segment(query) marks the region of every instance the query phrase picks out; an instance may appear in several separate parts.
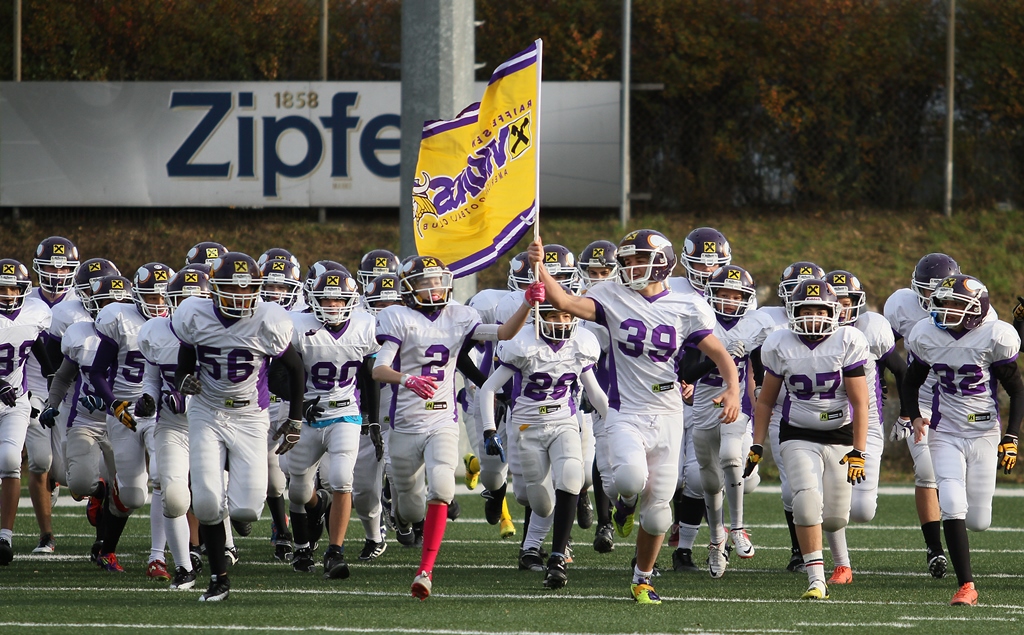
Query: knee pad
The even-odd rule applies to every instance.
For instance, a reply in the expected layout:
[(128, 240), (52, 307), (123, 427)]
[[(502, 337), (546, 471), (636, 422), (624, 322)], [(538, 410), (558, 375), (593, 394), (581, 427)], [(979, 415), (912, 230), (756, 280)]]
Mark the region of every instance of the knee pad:
[(449, 505), (454, 498), (455, 492), (455, 484), (450, 468), (443, 466), (437, 466), (428, 473), (428, 498), (432, 500), (439, 500)]
[(312, 474), (308, 474), (301, 476), (295, 475), (291, 478), (288, 489), (289, 497), (289, 508), (291, 512), (302, 513), (307, 502), (312, 498), (313, 492)]
[(554, 506), (554, 502), (551, 492), (546, 484), (527, 485), (528, 505), (532, 510), (534, 515), (544, 517), (551, 515)]
[(846, 527), (848, 523), (848, 519), (843, 517), (827, 517), (822, 519), (822, 530), (829, 532), (834, 532)]
[(185, 483), (169, 482), (162, 487), (162, 496), (163, 516), (170, 518), (177, 518), (185, 515), (191, 503), (189, 489)]
[(530, 507), (527, 487), (524, 481), (521, 477), (512, 477), (512, 484), (513, 494), (517, 502), (524, 507)]
[(754, 470), (748, 478), (743, 479), (744, 494), (749, 494), (755, 491), (760, 482), (760, 478), (758, 469), (756, 465)]
[(119, 487), (116, 496), (120, 500), (120, 504), (127, 510), (133, 510), (141, 508), (146, 502), (147, 494), (147, 489), (133, 486)]
[(21, 449), (14, 450), (12, 445), (3, 444), (3, 448), (0, 452), (0, 478), (6, 479), (10, 478), (15, 479), (20, 479), (21, 475)]
[(231, 510), (230, 515), (231, 519), (242, 522), (254, 522), (259, 521), (262, 509), (258, 510), (245, 507), (241, 507)]
[(562, 468), (562, 474), (555, 481), (564, 491), (578, 494), (584, 486), (584, 474), (583, 463), (575, 458), (571, 458), (564, 461)]
[(990, 527), (991, 523), (992, 511), (991, 507), (981, 509), (974, 507), (968, 509), (965, 521), (967, 529), (977, 532), (984, 531)]
[(856, 523), (866, 523), (871, 521), (875, 516), (877, 505), (877, 501), (868, 499), (864, 500), (859, 500), (855, 497), (851, 504), (850, 521)]
[(665, 534), (670, 528), (672, 524), (672, 514), (668, 503), (666, 502), (652, 507), (648, 509), (642, 509), (640, 515), (639, 522), (644, 531), (653, 536), (657, 536)]
[(352, 501), (352, 505), (358, 515), (363, 518), (367, 518), (376, 515), (381, 508), (380, 499), (373, 490), (353, 490)]
[(646, 466), (623, 465), (614, 468), (613, 473), (614, 487), (620, 496), (629, 497), (638, 494), (643, 490), (646, 483)]
[(820, 493), (815, 489), (809, 489), (793, 493), (792, 504), (795, 525), (810, 526), (817, 525), (822, 523), (822, 498)]
[(73, 474), (69, 475), (67, 484), (73, 496), (79, 498), (90, 496), (95, 490), (98, 485), (98, 480), (95, 475), (90, 475)]
[(281, 497), (285, 491), (286, 485), (286, 481), (284, 473), (280, 469), (276, 469), (271, 468), (268, 473), (268, 482), (267, 497), (272, 498)]

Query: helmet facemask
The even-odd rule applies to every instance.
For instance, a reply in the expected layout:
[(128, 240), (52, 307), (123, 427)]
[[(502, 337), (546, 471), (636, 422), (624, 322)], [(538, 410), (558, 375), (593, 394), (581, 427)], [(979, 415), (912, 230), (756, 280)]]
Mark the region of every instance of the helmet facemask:
[(659, 281), (654, 278), (653, 271), (655, 267), (662, 267), (668, 265), (668, 260), (664, 253), (655, 249), (638, 249), (632, 245), (624, 245), (619, 248), (618, 257), (619, 262), (618, 273), (622, 284), (636, 291), (644, 290), (649, 284)]
[(540, 317), (540, 332), (543, 338), (552, 341), (565, 341), (574, 338), (579, 324), (578, 318), (566, 312), (557, 309), (551, 305), (541, 305), (539, 309)]
[(935, 325), (940, 329), (958, 331), (969, 328), (972, 321), (979, 322), (983, 316), (980, 298), (955, 292), (954, 288), (946, 287), (939, 287), (931, 293), (928, 310)]
[(445, 307), (449, 303), (452, 287), (452, 274), (447, 270), (440, 267), (426, 267), (423, 271), (406, 274), (401, 279), (403, 287), (402, 294), (415, 308), (430, 309), (439, 309)]
[[(808, 299), (788, 302), (786, 306), (790, 328), (794, 333), (815, 339), (825, 337), (835, 333), (839, 327), (839, 318), (840, 306), (838, 302), (825, 302), (819, 298), (808, 298)], [(824, 311), (814, 310), (808, 311), (804, 309), (824, 309)]]
[(218, 309), (224, 317), (235, 318), (246, 318), (254, 315), (260, 297), (261, 285), (261, 280), (253, 280), (249, 274), (234, 274), (231, 279), (214, 279), (210, 280), (211, 295), (216, 301)]

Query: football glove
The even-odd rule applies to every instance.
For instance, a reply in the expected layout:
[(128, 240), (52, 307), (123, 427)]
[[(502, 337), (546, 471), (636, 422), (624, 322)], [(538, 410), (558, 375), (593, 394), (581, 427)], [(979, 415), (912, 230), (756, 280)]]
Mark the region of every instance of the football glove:
[(292, 449), (298, 442), (300, 437), (302, 422), (288, 418), (278, 429), (272, 438), (274, 440), (282, 439), (280, 444), (275, 453), (281, 455)]
[(525, 299), (526, 303), (532, 305), (545, 303), (546, 297), (546, 290), (544, 284), (539, 281), (530, 284), (525, 291)]
[(127, 427), (134, 432), (137, 428), (136, 420), (129, 410), (131, 402), (124, 400), (115, 400), (110, 406), (108, 412), (123, 425)]
[(1010, 474), (1015, 466), (1017, 458), (1017, 450), (1018, 440), (1016, 436), (1010, 435), (1004, 435), (998, 447), (998, 457), (1000, 466), (1003, 468), (1004, 474)]
[(509, 401), (507, 398), (500, 396), (496, 396), (494, 408), (494, 420), (496, 425), (499, 425), (506, 420), (509, 407)]
[(379, 463), (383, 456), (384, 448), (380, 424), (373, 422), (364, 422), (361, 428), (361, 434), (369, 436), (375, 450), (376, 459)]
[(743, 358), (746, 353), (745, 344), (743, 340), (733, 340), (726, 348), (727, 352), (734, 358)]
[(416, 395), (425, 400), (433, 397), (438, 386), (436, 382), (432, 377), (425, 375), (419, 376), (405, 375), (403, 381), (403, 385), (407, 388), (413, 391)]
[(9, 407), (14, 407), (16, 404), (18, 396), (17, 389), (5, 380), (0, 379), (0, 402)]
[(763, 458), (763, 445), (759, 444), (752, 444), (749, 450), (743, 474), (743, 478), (748, 478)]
[(848, 472), (847, 479), (849, 483), (854, 484), (866, 480), (865, 469), (865, 459), (863, 453), (857, 449), (853, 449), (840, 460), (840, 465), (847, 465)]
[(178, 388), (178, 391), (183, 395), (197, 395), (201, 393), (201, 385), (197, 377), (193, 374), (188, 374), (182, 379), (181, 384)]
[(93, 395), (85, 395), (78, 400), (80, 404), (92, 414), (98, 410), (102, 411), (107, 409), (107, 405), (100, 397)]
[(150, 394), (143, 394), (143, 396), (135, 403), (134, 416), (144, 418), (153, 417), (156, 413), (156, 401)]
[(892, 442), (902, 441), (910, 437), (913, 433), (912, 419), (905, 417), (900, 417), (892, 424), (889, 435), (889, 440)]
[(56, 422), (56, 418), (59, 414), (59, 410), (57, 408), (47, 406), (40, 414), (38, 418), (39, 422), (43, 427), (50, 428), (54, 428)]
[(1012, 312), (1013, 318), (1016, 321), (1024, 320), (1024, 297), (1018, 296), (1018, 303), (1014, 307)]
[(483, 434), (484, 436), (486, 453), (491, 456), (499, 456), (503, 464), (506, 460), (506, 455), (500, 437), (497, 435), (495, 430), (485, 430)]
[(165, 406), (174, 414), (184, 414), (186, 409), (186, 397), (176, 390), (172, 389), (169, 391), (163, 391), (162, 400)]
[(317, 419), (322, 416), (325, 411), (324, 407), (319, 405), (320, 400), (320, 396), (316, 396), (314, 399), (306, 400), (303, 405), (303, 415), (305, 420), (311, 423), (316, 423)]

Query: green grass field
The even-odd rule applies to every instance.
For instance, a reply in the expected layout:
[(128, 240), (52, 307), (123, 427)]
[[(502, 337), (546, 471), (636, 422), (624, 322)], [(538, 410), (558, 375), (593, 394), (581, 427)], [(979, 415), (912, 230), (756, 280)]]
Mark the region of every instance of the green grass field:
[[(629, 568), (633, 538), (622, 540), (610, 555), (592, 551), (593, 531), (574, 530), (576, 549), (568, 587), (555, 593), (541, 588), (542, 574), (517, 570), (518, 539), (503, 542), (483, 520), (482, 499), (474, 494), (460, 496), (463, 518), (449, 523), (434, 577), (434, 595), (422, 604), (408, 595), (419, 549), (402, 547), (392, 540), (385, 555), (373, 564), (354, 563), (348, 581), (323, 581), (319, 575), (300, 574), (272, 559), (268, 519), (257, 523), (251, 537), (237, 539), (242, 559), (231, 571), (231, 598), (217, 605), (196, 602), (206, 583), (204, 579), (191, 591), (174, 591), (144, 578), (149, 530), (148, 508), (129, 521), (119, 554), (127, 573), (117, 576), (99, 571), (86, 557), (94, 536), (81, 508), (60, 506), (53, 511), (59, 551), (51, 556), (30, 556), (34, 541), (31, 509), (21, 509), (15, 538), (15, 562), (0, 570), (0, 633), (180, 632), (184, 629), (200, 631), (394, 633), (460, 634), (465, 633), (797, 633), (834, 632), (1019, 633), (1024, 619), (1021, 532), (1024, 522), (1023, 489), (1002, 488), (994, 501), (993, 528), (971, 537), (974, 570), (981, 599), (978, 607), (949, 607), (956, 579), (933, 580), (926, 572), (922, 541), (910, 489), (880, 495), (876, 521), (847, 531), (855, 575), (853, 585), (833, 588), (831, 600), (813, 604), (797, 599), (807, 586), (806, 575), (785, 572), (789, 543), (776, 487), (747, 496), (746, 522), (758, 551), (752, 561), (734, 559), (724, 578), (712, 581), (707, 574), (665, 572), (654, 584), (665, 601), (661, 606), (636, 606), (629, 597)], [(358, 521), (352, 523), (346, 549), (353, 561), (363, 542)], [(697, 539), (695, 561), (708, 539), (706, 527)], [(658, 563), (670, 568), (670, 549), (666, 544)], [(513, 517), (522, 512), (513, 504)]]

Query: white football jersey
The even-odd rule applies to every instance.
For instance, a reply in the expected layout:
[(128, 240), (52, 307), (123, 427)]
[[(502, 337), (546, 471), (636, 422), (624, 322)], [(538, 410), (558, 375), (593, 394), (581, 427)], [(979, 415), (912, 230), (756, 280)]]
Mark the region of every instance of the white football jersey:
[(702, 297), (694, 294), (679, 294), (667, 290), (649, 298), (620, 284), (603, 284), (590, 289), (587, 295), (595, 304), (597, 323), (607, 328), (610, 339), (608, 361), (609, 385), (609, 408), (629, 414), (674, 414), (683, 412), (683, 403), (676, 374), (677, 358), (685, 346), (695, 346), (715, 328), (714, 314)]
[[(494, 321), (486, 323), (503, 324), (509, 320), (523, 304), (525, 296), (525, 291), (509, 291), (502, 297), (498, 301), (491, 315)], [(526, 322), (532, 324), (533, 320), (533, 310), (527, 316)]]
[(97, 429), (106, 430), (106, 413), (101, 410), (90, 412), (79, 403), (79, 398), (85, 396), (99, 396), (88, 377), (88, 369), (92, 366), (100, 344), (100, 336), (95, 332), (94, 323), (90, 320), (73, 323), (65, 331), (60, 345), (63, 355), (79, 365), (80, 371), (69, 406), (73, 409), (69, 413), (67, 426), (82, 425)]
[(106, 305), (98, 314), (95, 321), (95, 328), (103, 343), (117, 347), (116, 360), (111, 360), (114, 377), (111, 388), (116, 398), (134, 402), (142, 397), (145, 368), (145, 359), (139, 348), (137, 340), (139, 332), (148, 319), (139, 312), (134, 303), (119, 302)]
[[(784, 329), (789, 329), (789, 324), (787, 312), (785, 306), (766, 306), (749, 313), (745, 317), (749, 319), (755, 319), (765, 325), (764, 337), (777, 330)], [(782, 407), (787, 391), (781, 390), (774, 406), (770, 425), (777, 426), (782, 416)], [(754, 342), (754, 346), (750, 350), (764, 345), (764, 338), (758, 342)]]
[[(40, 366), (34, 355), (30, 355), (27, 360), (25, 372), (26, 376), (26, 389), (34, 395), (39, 396), (44, 399), (48, 392), (46, 379), (42, 374)], [(50, 309), (51, 313), (50, 327), (41, 333), (44, 343), (52, 337), (48, 331), (52, 326), (52, 313), (58, 305), (67, 300), (75, 298), (74, 292), (69, 291), (54, 303), (50, 303), (43, 295), (38, 287), (31, 287), (28, 298), (37, 299)], [(51, 360), (58, 368), (61, 360)]]
[(517, 387), (511, 420), (517, 424), (537, 424), (567, 421), (576, 426), (576, 406), (572, 398), (572, 389), (582, 373), (594, 367), (597, 362), (600, 352), (596, 338), (587, 330), (577, 328), (576, 335), (570, 340), (552, 342), (536, 337), (531, 329), (523, 329), (513, 339), (497, 343), (497, 357), (500, 364), (509, 367), (515, 373), (514, 382)]
[(610, 341), (608, 331), (606, 328), (592, 321), (580, 320), (580, 328), (589, 331), (597, 340), (600, 354), (594, 372), (597, 380), (599, 384), (607, 393), (609, 386), (608, 363), (607, 359)]
[(867, 341), (862, 333), (853, 327), (844, 326), (822, 341), (811, 343), (789, 330), (777, 330), (768, 336), (761, 353), (765, 370), (782, 379), (785, 389), (781, 417), (794, 427), (822, 430), (834, 430), (851, 423), (851, 411), (842, 374), (867, 364), (869, 356)]
[(672, 292), (682, 294), (694, 294), (703, 297), (704, 293), (696, 289), (692, 284), (688, 277), (684, 276), (679, 277), (671, 277), (666, 280), (666, 282)]
[[(174, 377), (177, 366), (178, 353), (181, 343), (175, 335), (171, 328), (170, 318), (164, 317), (157, 317), (149, 320), (141, 327), (137, 339), (139, 349), (148, 364), (158, 370), (160, 378), (160, 392), (169, 392), (174, 389)], [(186, 422), (183, 414), (177, 415), (164, 408), (159, 394), (154, 394), (153, 397), (157, 400), (160, 419), (173, 418), (180, 422)]]
[[(689, 420), (696, 429), (713, 429), (720, 425), (719, 414), (721, 405), (713, 402), (726, 391), (725, 383), (717, 368), (713, 368), (710, 372), (699, 379), (694, 386), (692, 413)], [(743, 341), (747, 351), (752, 350), (763, 343), (769, 333), (776, 330), (776, 326), (761, 316), (749, 311), (739, 320), (724, 322), (720, 319), (716, 320), (714, 333), (726, 347), (736, 341)], [(749, 353), (740, 358), (734, 358), (739, 375), (740, 400), (742, 412), (749, 417), (753, 417), (753, 405), (747, 389), (747, 375), (749, 371)]]
[(874, 312), (864, 311), (853, 325), (864, 335), (868, 345), (869, 356), (865, 375), (869, 391), (869, 406), (868, 415), (869, 425), (882, 425), (881, 415), (883, 406), (882, 397), (881, 371), (878, 367), (878, 361), (893, 353), (895, 346), (895, 338), (889, 322), (880, 314)]
[(429, 315), (405, 306), (396, 305), (385, 308), (377, 316), (376, 338), (378, 342), (391, 341), (397, 344), (399, 349), (392, 367), (403, 374), (431, 376), (439, 386), (431, 400), (423, 400), (408, 388), (396, 386), (392, 393), (388, 416), (394, 429), (410, 432), (426, 432), (456, 422), (458, 414), (455, 386), (455, 367), (460, 349), (464, 342), (480, 324), (479, 314), (469, 306), (449, 304), (440, 311)]
[(374, 316), (363, 313), (353, 313), (342, 329), (336, 332), (328, 329), (314, 316), (308, 313), (292, 314), (294, 329), (292, 344), (303, 360), (306, 376), (305, 399), (320, 398), (319, 405), (325, 409), (319, 420), (326, 421), (345, 416), (358, 416), (360, 412), (359, 403), (356, 397), (356, 377), (365, 357), (374, 355), (380, 348), (376, 341)]
[(92, 322), (93, 318), (89, 312), (85, 309), (80, 299), (76, 297), (72, 297), (64, 301), (59, 303), (52, 308), (52, 316), (51, 325), (48, 331), (50, 335), (58, 338), (62, 338), (68, 327), (72, 324), (85, 321)]
[(511, 293), (508, 289), (483, 289), (474, 295), (467, 304), (477, 310), (480, 315), (481, 322), (485, 324), (495, 324), (495, 311), (498, 305), (503, 298)]
[(997, 320), (984, 322), (977, 328), (959, 333), (938, 328), (930, 321), (921, 320), (914, 328), (905, 343), (915, 358), (930, 366), (931, 372), (937, 379), (932, 392), (930, 427), (958, 437), (980, 437), (1000, 427), (999, 409), (996, 382), (991, 374), (991, 367), (1016, 362), (1021, 343), (1020, 337), (1010, 324)]
[[(25, 371), (27, 361), (32, 355), (31, 350), (34, 343), (51, 324), (51, 312), (47, 304), (38, 299), (29, 297), (25, 299), (23, 306), (18, 310), (9, 314), (0, 313), (0, 377), (22, 394), (28, 391), (27, 378)], [(43, 383), (44, 391), (38, 395), (46, 395), (44, 379)], [(0, 405), (0, 412), (8, 407)], [(40, 373), (36, 365), (36, 374)]]
[(195, 346), (199, 368), (198, 377), (202, 386), (202, 392), (192, 398), (210, 409), (223, 410), (226, 406), (241, 412), (263, 411), (268, 407), (270, 395), (267, 384), (268, 359), (282, 355), (291, 344), (293, 328), (288, 312), (276, 303), (261, 302), (256, 305), (254, 316), (246, 318), (224, 318), (210, 298), (189, 297), (183, 300), (172, 316), (171, 325), (175, 334), (185, 345)]

